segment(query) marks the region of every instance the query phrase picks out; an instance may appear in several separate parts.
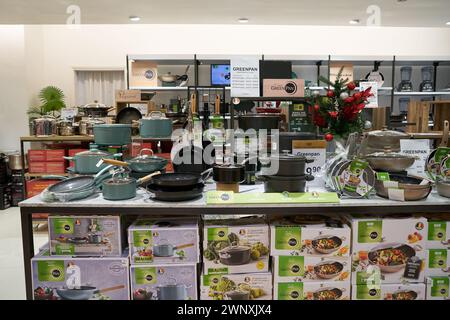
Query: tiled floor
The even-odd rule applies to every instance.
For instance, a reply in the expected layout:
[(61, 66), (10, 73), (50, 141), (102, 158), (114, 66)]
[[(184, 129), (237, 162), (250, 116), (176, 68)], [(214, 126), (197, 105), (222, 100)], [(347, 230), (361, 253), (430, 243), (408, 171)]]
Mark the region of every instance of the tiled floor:
[[(19, 208), (11, 208), (0, 212), (0, 300), (14, 300), (25, 299), (25, 287), (23, 265), (20, 217)], [(35, 235), (35, 246), (38, 248), (47, 242), (47, 236), (44, 234)]]

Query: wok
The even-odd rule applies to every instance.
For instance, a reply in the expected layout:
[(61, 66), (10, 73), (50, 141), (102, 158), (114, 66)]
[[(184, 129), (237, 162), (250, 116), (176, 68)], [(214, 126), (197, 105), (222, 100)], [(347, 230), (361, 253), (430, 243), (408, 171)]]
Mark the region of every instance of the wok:
[[(326, 261), (316, 264), (314, 267), (314, 271), (316, 275), (320, 278), (325, 279), (330, 279), (334, 278), (339, 275), (342, 271), (344, 267), (344, 264), (336, 261)], [(336, 267), (336, 272), (332, 273), (324, 273), (320, 271), (320, 267), (325, 265), (332, 265)]]
[(132, 107), (128, 107), (121, 110), (120, 110), (116, 117), (116, 122), (120, 124), (133, 124), (133, 121), (137, 121), (142, 118), (142, 114), (141, 113), (138, 109)]
[[(343, 290), (336, 288), (329, 287), (327, 288), (322, 288), (318, 290), (316, 290), (313, 294), (314, 300), (337, 300), (341, 298), (343, 294)], [(330, 291), (334, 293), (335, 297), (334, 299), (322, 299), (320, 296), (320, 294), (324, 292), (327, 292)]]
[(372, 169), (380, 171), (395, 172), (401, 172), (407, 169), (413, 165), (417, 157), (391, 152), (390, 148), (385, 148), (384, 152), (374, 153), (366, 156), (365, 158), (369, 163)]
[[(325, 254), (329, 254), (334, 252), (338, 250), (342, 244), (343, 240), (345, 240), (345, 238), (340, 238), (336, 236), (326, 235), (322, 236), (319, 236), (312, 240), (312, 245), (315, 250), (320, 253)], [(318, 247), (320, 239), (321, 240), (323, 239), (328, 239), (333, 241), (335, 245), (335, 247), (328, 249), (320, 248)]]
[(92, 298), (95, 294), (118, 290), (126, 287), (123, 285), (112, 287), (98, 290), (96, 287), (88, 286), (83, 286), (78, 289), (68, 289), (66, 288), (56, 289), (58, 296), (65, 300), (88, 300)]
[[(418, 295), (417, 292), (416, 292), (412, 290), (398, 290), (392, 294), (392, 299), (395, 300), (414, 300), (416, 299)], [(406, 299), (401, 296), (405, 294), (408, 295), (410, 295), (411, 298), (410, 299)]]
[(382, 273), (392, 273), (397, 272), (405, 268), (406, 263), (394, 265), (390, 265), (388, 266), (379, 264), (377, 260), (377, 252), (383, 250), (392, 249), (396, 249), (402, 251), (405, 255), (407, 259), (408, 259), (416, 255), (416, 250), (410, 246), (406, 244), (400, 243), (388, 243), (376, 247), (371, 250), (368, 254), (368, 258), (370, 263), (379, 267)]

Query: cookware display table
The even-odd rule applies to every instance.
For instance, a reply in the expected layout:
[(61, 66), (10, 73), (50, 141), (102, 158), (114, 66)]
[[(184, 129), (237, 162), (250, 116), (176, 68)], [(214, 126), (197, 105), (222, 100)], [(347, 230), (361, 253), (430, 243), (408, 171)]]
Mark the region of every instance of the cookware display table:
[[(64, 203), (44, 203), (39, 195), (24, 201), (19, 204), (21, 212), (22, 236), (27, 299), (32, 299), (31, 268), (30, 260), (34, 255), (34, 247), (32, 225), (32, 213), (47, 213), (57, 215), (109, 215), (113, 214), (126, 215), (190, 215), (217, 214), (224, 215), (257, 214), (277, 215), (326, 214), (335, 213), (339, 214), (354, 213), (363, 213), (384, 215), (389, 214), (438, 213), (450, 213), (450, 199), (440, 197), (434, 190), (425, 200), (406, 202), (391, 201), (377, 196), (372, 196), (368, 199), (341, 199), (339, 203), (331, 203), (261, 204), (224, 204), (206, 205), (206, 195), (196, 200), (183, 202), (162, 202), (149, 199), (149, 195), (144, 189), (139, 189), (135, 198), (122, 201), (109, 201), (102, 198), (101, 194), (96, 194), (86, 199)], [(254, 185), (252, 186), (241, 186), (241, 192), (263, 192), (263, 185)], [(214, 190), (214, 184), (208, 184), (205, 190)]]

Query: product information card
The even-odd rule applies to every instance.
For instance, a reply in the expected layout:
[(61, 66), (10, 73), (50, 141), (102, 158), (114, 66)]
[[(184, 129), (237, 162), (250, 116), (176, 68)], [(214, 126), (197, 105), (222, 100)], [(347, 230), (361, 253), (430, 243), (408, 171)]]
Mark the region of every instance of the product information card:
[(430, 140), (424, 139), (401, 139), (400, 142), (401, 149), (401, 153), (411, 156), (417, 157), (414, 163), (411, 167), (407, 169), (409, 175), (412, 175), (424, 178), (427, 178), (427, 175), (425, 171), (425, 165), (427, 158), (430, 153)]
[(368, 98), (368, 103), (366, 106), (366, 108), (378, 108), (378, 83), (376, 82), (361, 82), (360, 85), (360, 90), (361, 92), (366, 90), (369, 88), (371, 88), (371, 93), (373, 94), (372, 96)]
[(260, 97), (260, 85), (259, 56), (239, 56), (231, 59), (231, 97)]
[(326, 159), (326, 141), (322, 140), (293, 140), (292, 143), (292, 153), (295, 155), (299, 155), (303, 156), (308, 159), (313, 160), (313, 162), (307, 163), (305, 168), (306, 174), (314, 175), (314, 180), (307, 183), (308, 186), (322, 187), (326, 186), (323, 177), (323, 170), (325, 165)]

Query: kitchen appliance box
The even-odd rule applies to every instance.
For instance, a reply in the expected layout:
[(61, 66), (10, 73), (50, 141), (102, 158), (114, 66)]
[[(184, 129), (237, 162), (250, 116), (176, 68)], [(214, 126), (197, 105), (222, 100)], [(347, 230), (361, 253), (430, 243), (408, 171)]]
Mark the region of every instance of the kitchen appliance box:
[(411, 283), (409, 284), (399, 284), (359, 285), (352, 285), (352, 300), (425, 300), (426, 292), (426, 287), (424, 283)]
[[(50, 256), (48, 249), (41, 252), (31, 259), (33, 295), (34, 300), (58, 300), (62, 299), (77, 300), (89, 299), (96, 300), (130, 300), (128, 253), (127, 251), (120, 257), (60, 257)], [(80, 285), (82, 289), (67, 289)]]
[(121, 256), (122, 252), (122, 242), (124, 238), (121, 227), (121, 220), (120, 216), (53, 216), (49, 215), (48, 219), (50, 246), (50, 255), (92, 256)]
[(133, 300), (197, 300), (197, 264), (174, 264), (172, 265), (131, 265), (130, 270), (131, 295)]
[(338, 221), (333, 225), (328, 225), (324, 222), (318, 222), (313, 224), (307, 223), (294, 223), (288, 220), (274, 221), (271, 225), (271, 249), (270, 251), (272, 256), (283, 255), (306, 255), (329, 256), (350, 256), (351, 229), (345, 224)]
[(272, 291), (273, 287), (272, 282), (272, 273), (268, 272), (263, 273), (230, 274), (223, 274), (201, 275), (200, 294), (200, 300), (272, 300)]
[(204, 274), (221, 274), (268, 272), (269, 268), (269, 251), (270, 247), (269, 240), (269, 226), (264, 219), (249, 217), (236, 220), (210, 220), (204, 222), (203, 257), (203, 270)]
[(351, 265), (351, 257), (328, 257), (306, 256), (274, 256), (273, 259), (272, 271), (274, 276), (274, 282), (339, 282), (350, 281)]
[(128, 229), (128, 238), (130, 254), (130, 260), (132, 264), (169, 264), (180, 263), (184, 264), (189, 263), (196, 263), (200, 261), (199, 242), (200, 244), (198, 220), (194, 219), (174, 219), (161, 218), (160, 220), (152, 219), (140, 219), (134, 222)]
[(416, 283), (423, 283), (426, 263), (427, 220), (422, 217), (402, 217), (392, 216), (378, 217), (363, 215), (347, 216), (352, 230), (352, 284), (362, 284), (371, 283), (378, 284), (411, 282)]
[(428, 277), (426, 280), (426, 300), (450, 300), (450, 277), (446, 276), (442, 276), (440, 277)]
[(427, 256), (425, 272), (425, 277), (432, 276), (450, 276), (450, 250), (446, 249), (427, 249)]
[(428, 220), (428, 233), (426, 247), (430, 249), (450, 249), (450, 215), (432, 215)]
[(291, 281), (274, 280), (273, 300), (350, 300), (351, 288), (350, 281), (334, 282), (336, 281), (306, 282), (289, 282)]

